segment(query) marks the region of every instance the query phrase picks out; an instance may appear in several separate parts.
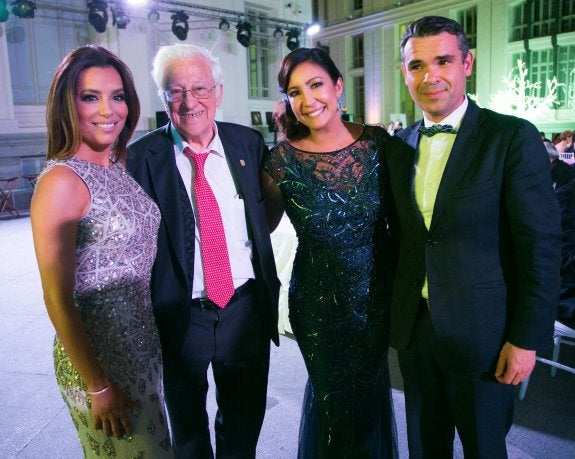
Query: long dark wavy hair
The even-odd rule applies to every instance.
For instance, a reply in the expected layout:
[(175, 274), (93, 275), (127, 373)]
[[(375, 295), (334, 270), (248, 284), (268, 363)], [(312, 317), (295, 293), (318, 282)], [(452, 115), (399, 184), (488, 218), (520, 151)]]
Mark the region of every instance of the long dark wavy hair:
[(140, 105), (132, 74), (127, 65), (114, 54), (100, 45), (91, 44), (77, 48), (66, 55), (58, 67), (51, 85), (48, 97), (46, 110), (47, 132), (47, 159), (68, 159), (76, 153), (82, 141), (79, 126), (78, 114), (75, 101), (76, 89), (80, 73), (88, 68), (97, 67), (101, 68), (112, 67), (118, 72), (121, 78), (126, 102), (128, 109), (128, 114), (125, 125), (112, 149), (112, 161), (125, 162), (127, 144), (135, 129), (140, 115)]
[(310, 62), (320, 66), (327, 72), (334, 84), (341, 78), (343, 80), (342, 75), (327, 52), (320, 48), (299, 48), (286, 55), (282, 61), (278, 75), (279, 90), (282, 95), (284, 109), (279, 111), (275, 114), (274, 119), (278, 126), (284, 137), (291, 141), (301, 139), (307, 137), (310, 133), (309, 129), (304, 125), (298, 122), (296, 117), (290, 105), (287, 95), (291, 74), (298, 65), (305, 62)]

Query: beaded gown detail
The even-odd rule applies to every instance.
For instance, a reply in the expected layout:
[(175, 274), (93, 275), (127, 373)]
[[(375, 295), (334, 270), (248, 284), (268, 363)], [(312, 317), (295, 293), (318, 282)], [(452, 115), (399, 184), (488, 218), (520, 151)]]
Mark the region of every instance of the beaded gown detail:
[(172, 458), (172, 454), (163, 400), (161, 347), (152, 308), (149, 283), (155, 254), (160, 213), (155, 204), (118, 163), (107, 167), (74, 158), (65, 161), (51, 162), (47, 169), (61, 165), (68, 167), (84, 181), (90, 191), (91, 199), (89, 212), (79, 221), (76, 248), (77, 266), (74, 298), (90, 341), (100, 363), (110, 380), (127, 393), (138, 406), (136, 410), (129, 412), (133, 433), (120, 439), (106, 436), (103, 431), (94, 429), (89, 397), (86, 393), (86, 387), (56, 336), (54, 343), (54, 362), (57, 381), (78, 433), (85, 457), (92, 458)]
[(289, 318), (309, 374), (302, 412), (298, 458), (328, 459), (397, 458), (396, 436), (387, 361), (388, 339), (388, 320), (394, 258), (388, 230), (387, 215), (391, 197), (387, 195), (387, 170), (382, 159), (389, 137), (383, 129), (367, 126), (359, 139), (347, 147), (334, 152), (320, 153), (300, 151), (285, 141), (273, 147), (263, 166), (281, 189), (286, 212), (296, 231), (298, 242), (289, 289)]

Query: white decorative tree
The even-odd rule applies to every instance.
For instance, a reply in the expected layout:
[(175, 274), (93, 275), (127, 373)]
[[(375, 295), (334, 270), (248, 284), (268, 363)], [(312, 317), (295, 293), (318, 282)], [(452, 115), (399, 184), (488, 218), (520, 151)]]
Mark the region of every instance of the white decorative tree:
[(547, 90), (543, 98), (540, 95), (542, 82), (532, 82), (527, 79), (528, 70), (522, 60), (517, 60), (517, 68), (512, 69), (508, 77), (503, 77), (503, 81), (506, 85), (506, 89), (498, 91), (491, 95), (489, 107), (493, 110), (501, 113), (513, 115), (522, 118), (526, 119), (534, 123), (539, 120), (548, 120), (552, 115), (551, 110), (558, 104), (557, 99), (557, 89), (564, 85), (558, 82), (556, 76), (551, 80), (546, 80), (546, 84)]
[(574, 85), (575, 79), (575, 68), (571, 70), (570, 75), (569, 81), (572, 83), (568, 85), (568, 95), (567, 93), (568, 107), (571, 108), (575, 108), (575, 83)]

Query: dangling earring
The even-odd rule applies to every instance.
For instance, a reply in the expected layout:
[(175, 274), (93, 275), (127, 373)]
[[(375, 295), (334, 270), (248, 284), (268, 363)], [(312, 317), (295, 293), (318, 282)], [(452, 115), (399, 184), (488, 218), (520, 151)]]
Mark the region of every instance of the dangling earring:
[(337, 110), (340, 114), (342, 110), (341, 100), (339, 99), (338, 99), (337, 104)]

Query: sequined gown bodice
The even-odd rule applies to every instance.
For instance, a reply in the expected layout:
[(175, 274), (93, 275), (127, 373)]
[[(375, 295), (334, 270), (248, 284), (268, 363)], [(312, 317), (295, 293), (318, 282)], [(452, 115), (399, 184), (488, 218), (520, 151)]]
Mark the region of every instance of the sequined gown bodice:
[(303, 356), (309, 375), (300, 430), (299, 457), (304, 458), (385, 458), (395, 456), (395, 434), (392, 414), (387, 363), (387, 332), (391, 282), (392, 262), (386, 216), (389, 198), (386, 194), (386, 171), (381, 160), (388, 136), (382, 128), (365, 127), (362, 136), (351, 145), (338, 151), (323, 153), (301, 151), (284, 141), (273, 148), (263, 167), (281, 189), (286, 212), (296, 231), (298, 243), (289, 290), (289, 316), (293, 331)]
[(156, 241), (160, 218), (159, 210), (153, 202), (118, 163), (105, 167), (73, 158), (69, 160), (49, 163), (48, 168), (66, 166), (75, 172), (85, 183), (90, 193), (90, 208), (78, 226), (76, 251), (77, 263), (74, 297), (91, 344), (102, 367), (110, 379), (137, 403), (138, 409), (131, 413), (132, 435), (119, 440), (114, 437), (106, 437), (101, 430), (93, 430), (89, 398), (85, 393), (86, 388), (57, 338), (55, 339), (54, 354), (56, 377), (78, 433), (86, 457), (145, 458), (172, 457), (163, 403), (162, 380), (162, 364), (159, 338), (152, 309), (149, 283), (156, 250)]

